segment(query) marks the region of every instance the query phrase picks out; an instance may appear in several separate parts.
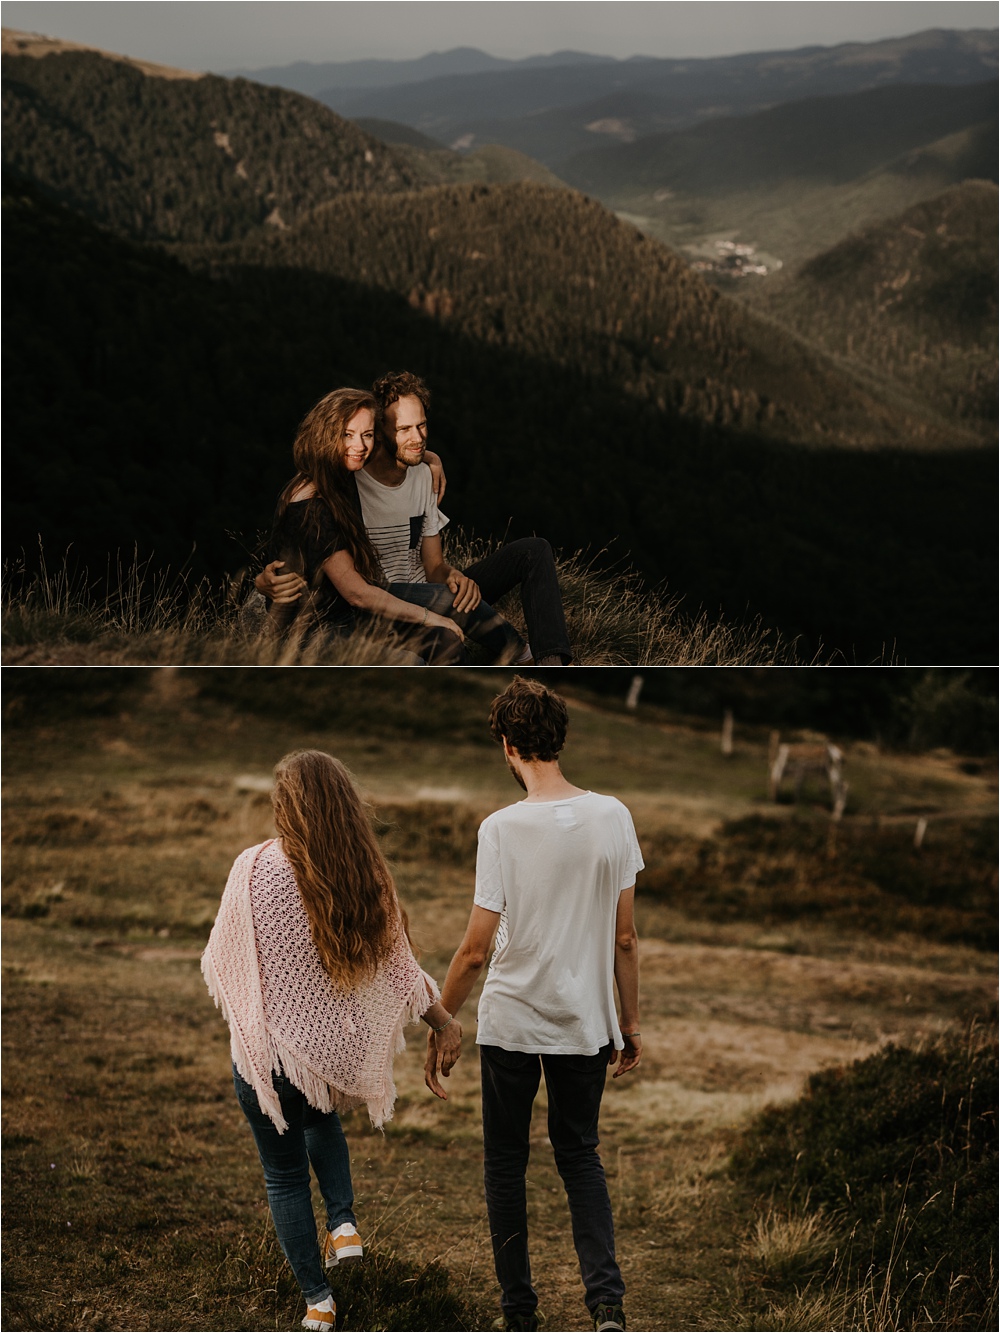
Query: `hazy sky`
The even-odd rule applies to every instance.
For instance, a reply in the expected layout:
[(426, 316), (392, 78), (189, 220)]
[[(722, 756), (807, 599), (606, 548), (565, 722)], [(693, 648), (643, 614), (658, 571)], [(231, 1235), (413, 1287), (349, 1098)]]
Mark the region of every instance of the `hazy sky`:
[(457, 46), (476, 46), (498, 56), (517, 57), (570, 48), (604, 55), (704, 56), (899, 36), (933, 27), (992, 28), (997, 25), (997, 4), (956, 0), (884, 3), (849, 0), (762, 0), (682, 2), (678, 0), (515, 0), (450, 0), (446, 3), (405, 0), (148, 0), (5, 2), (2, 7), (3, 26), (43, 33), (163, 63), (215, 71), (293, 62), (412, 57)]

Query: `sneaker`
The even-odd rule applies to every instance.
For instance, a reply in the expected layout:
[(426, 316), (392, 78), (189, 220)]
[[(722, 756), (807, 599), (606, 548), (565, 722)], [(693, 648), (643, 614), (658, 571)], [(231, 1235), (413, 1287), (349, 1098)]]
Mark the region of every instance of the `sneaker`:
[(502, 1314), (492, 1325), (494, 1330), (503, 1331), (509, 1331), (509, 1333), (533, 1333), (542, 1328), (545, 1322), (544, 1317), (537, 1310), (531, 1315), (514, 1316), (509, 1319)]
[(363, 1245), (355, 1226), (349, 1222), (337, 1227), (333, 1232), (327, 1231), (323, 1241), (322, 1252), (325, 1269), (336, 1267), (339, 1263), (360, 1260), (363, 1255)]
[(308, 1330), (312, 1333), (332, 1333), (336, 1324), (336, 1306), (330, 1311), (307, 1306), (306, 1316), (302, 1321), (301, 1326), (304, 1330)]
[(593, 1313), (593, 1322), (596, 1333), (621, 1333), (626, 1327), (625, 1315), (621, 1305), (610, 1305), (602, 1303), (598, 1305)]

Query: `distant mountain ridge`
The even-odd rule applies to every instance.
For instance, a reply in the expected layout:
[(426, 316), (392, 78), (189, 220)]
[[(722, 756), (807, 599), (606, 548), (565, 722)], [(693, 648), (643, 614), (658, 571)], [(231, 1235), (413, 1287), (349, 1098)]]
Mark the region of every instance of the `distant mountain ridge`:
[(403, 122), (448, 144), (470, 134), (474, 143), (499, 142), (529, 154), (558, 172), (562, 162), (602, 133), (588, 128), (596, 122), (620, 120), (630, 125), (637, 96), (643, 98), (644, 114), (630, 129), (636, 134), (680, 128), (714, 116), (749, 114), (783, 101), (856, 92), (890, 83), (966, 84), (995, 77), (997, 68), (997, 32), (931, 30), (898, 39), (690, 60), (647, 58), (582, 66), (564, 65), (445, 75), (395, 87), (318, 89), (314, 95), (344, 116), (375, 116)]
[(191, 80), (154, 77), (135, 63), (80, 48), (42, 56), (3, 56), (3, 167), (33, 182), (84, 215), (134, 239), (187, 242), (232, 240), (260, 226), (289, 227), (306, 211), (341, 193), (366, 190), (384, 193), (461, 180), (510, 181), (528, 178), (559, 186), (563, 183), (545, 168), (510, 149), (495, 146), (461, 157), (404, 127), (382, 122), (370, 133), (303, 94), (208, 74)]
[(573, 51), (563, 51), (518, 59), (496, 57), (475, 48), (461, 47), (442, 52), (433, 52), (416, 59), (383, 60), (371, 59), (342, 62), (294, 62), (287, 65), (232, 69), (219, 72), (226, 77), (243, 77), (265, 84), (273, 84), (310, 95), (333, 89), (384, 88), (452, 75), (463, 76), (506, 70), (615, 63), (614, 58)]
[(590, 192), (655, 237), (704, 261), (712, 256), (713, 238), (755, 247), (770, 263), (794, 264), (835, 244), (843, 235), (895, 215), (970, 178), (997, 179), (997, 86), (993, 82), (973, 85), (888, 85), (862, 92), (790, 102), (746, 116), (716, 118), (674, 133), (653, 135), (580, 154), (563, 164), (561, 175), (571, 185)]
[(647, 136), (632, 143), (592, 149), (569, 160), (562, 168), (565, 179), (578, 188), (606, 196), (626, 188), (661, 188), (701, 194), (757, 188), (787, 179), (841, 182), (857, 178), (876, 167), (952, 133), (988, 119), (996, 111), (998, 86), (995, 81), (968, 85), (890, 85), (851, 94), (784, 102), (767, 110), (740, 117), (713, 118), (682, 132)]

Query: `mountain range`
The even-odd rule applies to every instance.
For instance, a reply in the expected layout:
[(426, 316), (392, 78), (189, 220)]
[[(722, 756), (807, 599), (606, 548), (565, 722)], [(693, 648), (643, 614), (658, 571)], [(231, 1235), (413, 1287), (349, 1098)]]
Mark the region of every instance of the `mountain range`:
[[(392, 364), (424, 372), (435, 390), (434, 437), (447, 458), (456, 513), (480, 534), (544, 531), (559, 545), (630, 557), (645, 574), (729, 614), (762, 614), (781, 629), (863, 660), (888, 644), (912, 658), (982, 660), (994, 651), (987, 607), (996, 564), (969, 512), (988, 493), (990, 361), (991, 186), (967, 186), (850, 244), (843, 234), (736, 301), (693, 271), (685, 259), (502, 144), (459, 154), (381, 124), (354, 125), (303, 94), (215, 76), (168, 78), (90, 51), (4, 57), (7, 439), (47, 443), (9, 451), (7, 550), (72, 544), (90, 562), (140, 539), (146, 551), (212, 573), (246, 560), (224, 533), (251, 547), (287, 470), (289, 442), (304, 408), (335, 382), (365, 383)], [(874, 163), (914, 140), (916, 156), (974, 131), (984, 92), (962, 85), (919, 95), (910, 108), (921, 123), (907, 139), (905, 111), (886, 115), (877, 151), (862, 144), (854, 157)], [(794, 192), (802, 150), (793, 135), (785, 166), (774, 156), (775, 188)], [(857, 95), (876, 107), (903, 107), (906, 93), (890, 88)], [(846, 116), (842, 147), (823, 168), (835, 176), (853, 132)], [(882, 267), (894, 300), (878, 296)]]
[(263, 84), (271, 84), (312, 96), (334, 89), (377, 89), (422, 82), (441, 77), (478, 75), (489, 72), (617, 63), (613, 58), (572, 51), (562, 51), (547, 55), (508, 59), (493, 56), (475, 48), (461, 47), (442, 52), (434, 52), (415, 59), (391, 60), (368, 59), (343, 62), (296, 62), (287, 65), (252, 68), (237, 68), (224, 71), (225, 77), (244, 77)]
[(346, 117), (376, 116), (406, 123), (448, 144), (498, 142), (537, 158), (559, 174), (563, 163), (578, 152), (611, 139), (627, 141), (657, 131), (675, 130), (724, 115), (745, 115), (787, 101), (846, 94), (898, 83), (957, 85), (982, 82), (997, 77), (997, 37), (993, 31), (954, 32), (934, 30), (880, 42), (685, 60), (649, 58), (449, 73), (401, 84), (362, 88), (333, 84), (312, 94)]

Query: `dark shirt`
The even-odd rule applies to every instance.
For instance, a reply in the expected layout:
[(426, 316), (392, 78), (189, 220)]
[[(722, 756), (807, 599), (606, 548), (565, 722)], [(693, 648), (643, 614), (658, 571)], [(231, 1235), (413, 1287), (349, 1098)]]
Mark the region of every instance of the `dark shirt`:
[[(344, 536), (328, 507), (321, 499), (316, 497), (305, 500), (290, 502), (281, 516), (276, 517), (267, 547), (266, 562), (280, 560), (285, 562), (284, 572), (299, 572), (305, 577), (312, 591), (309, 602), (312, 612), (319, 620), (329, 623), (343, 623), (353, 619), (355, 611), (322, 570), (323, 563), (332, 555), (347, 546)], [(349, 480), (349, 494), (360, 515), (362, 510), (353, 477)]]

